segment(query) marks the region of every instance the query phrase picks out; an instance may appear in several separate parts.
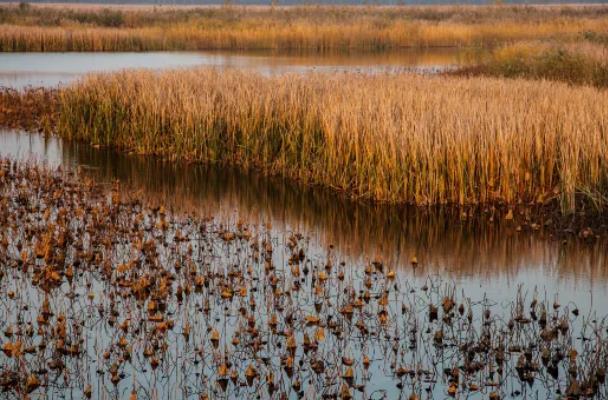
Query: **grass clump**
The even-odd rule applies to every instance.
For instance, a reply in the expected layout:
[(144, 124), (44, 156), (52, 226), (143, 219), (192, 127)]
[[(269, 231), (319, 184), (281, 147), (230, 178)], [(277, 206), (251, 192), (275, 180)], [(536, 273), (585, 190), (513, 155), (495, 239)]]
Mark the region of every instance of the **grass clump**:
[(583, 38), (588, 41), (606, 46), (608, 46), (608, 33), (604, 32), (598, 32), (588, 31), (583, 33)]
[(583, 193), (600, 208), (606, 207), (608, 188), (608, 93), (587, 87), (575, 87), (549, 82), (479, 78), (469, 79), (399, 75), (324, 74), (266, 77), (231, 71), (202, 70), (155, 72), (126, 72), (114, 75), (92, 77), (74, 86), (62, 90), (59, 95), (60, 120), (57, 127), (61, 136), (168, 158), (234, 164), (292, 178), (308, 184), (320, 184), (346, 193), (355, 198), (369, 198), (386, 202), (424, 205), (449, 204), (541, 203), (557, 198), (565, 211), (575, 211), (578, 196)]
[(591, 85), (604, 88), (608, 86), (608, 48), (601, 45), (583, 42), (564, 44), (532, 42), (514, 44), (502, 47), (494, 51), (482, 65), (480, 71), (484, 73), (497, 76), (555, 80), (575, 84)]

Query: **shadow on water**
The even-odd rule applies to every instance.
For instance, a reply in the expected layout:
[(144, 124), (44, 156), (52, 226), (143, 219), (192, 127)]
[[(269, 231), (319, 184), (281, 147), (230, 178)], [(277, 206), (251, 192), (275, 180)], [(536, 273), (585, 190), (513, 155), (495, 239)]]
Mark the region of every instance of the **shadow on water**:
[(182, 211), (193, 212), (226, 220), (240, 218), (249, 222), (270, 223), (277, 229), (304, 232), (325, 246), (333, 245), (352, 258), (366, 260), (379, 258), (394, 265), (409, 268), (413, 257), (426, 269), (425, 273), (468, 275), (480, 278), (512, 277), (532, 266), (555, 266), (560, 274), (572, 279), (606, 277), (605, 260), (601, 244), (560, 243), (541, 233), (518, 233), (515, 226), (488, 223), (487, 218), (479, 217), (462, 220), (452, 212), (411, 207), (392, 207), (351, 201), (322, 188), (303, 188), (296, 184), (279, 178), (266, 178), (254, 172), (243, 172), (230, 167), (165, 162), (144, 157), (123, 155), (107, 149), (97, 150), (85, 145), (67, 145), (63, 152), (64, 162), (84, 166), (94, 176), (103, 180), (118, 179), (149, 201)]
[[(62, 148), (55, 160), (78, 165), (99, 178), (100, 185), (88, 185), (91, 177), (0, 161), (0, 219), (1, 313), (0, 390), (5, 398), (24, 398), (23, 392), (48, 398), (151, 399), (350, 399), (489, 398), (560, 398), (565, 391), (568, 398), (606, 398), (607, 320), (579, 310), (576, 305), (524, 289), (504, 302), (461, 289), (441, 277), (418, 280), (405, 268), (396, 270), (379, 262), (367, 263), (340, 262), (341, 254), (313, 245), (306, 238), (274, 228), (224, 221), (215, 201), (250, 205), (238, 195), (241, 187), (270, 200), (262, 209), (256, 196), (244, 196), (269, 217), (290, 224), (300, 209), (286, 207), (284, 201), (315, 198), (289, 190), (274, 192), (275, 182), (223, 170), (137, 161), (105, 151), (75, 150), (73, 146), (29, 136), (29, 143), (39, 143), (42, 149)], [(129, 179), (138, 194), (162, 201), (172, 198), (173, 208), (201, 207), (214, 213), (216, 220), (198, 219), (125, 200), (114, 183), (105, 184), (119, 175)], [(441, 222), (423, 217), (421, 233), (425, 226)], [(175, 190), (202, 185), (202, 192)], [(153, 173), (142, 176), (140, 166)], [(321, 233), (328, 225), (311, 228)], [(318, 208), (320, 222), (326, 215)], [(17, 143), (28, 134), (16, 135)], [(271, 214), (276, 206), (282, 214)]]
[[(109, 182), (118, 178), (132, 194), (155, 204), (231, 222), (241, 219), (250, 223), (270, 223), (276, 231), (301, 231), (320, 246), (334, 245), (342, 255), (353, 261), (380, 259), (397, 267), (409, 269), (414, 276), (441, 275), (483, 291), (506, 290), (511, 294), (518, 284), (543, 287), (550, 293), (572, 292), (584, 302), (589, 302), (588, 294), (605, 293), (608, 286), (607, 258), (603, 241), (590, 244), (575, 241), (562, 243), (541, 232), (517, 232), (515, 226), (501, 222), (487, 223), (488, 215), (463, 220), (451, 212), (355, 203), (320, 188), (304, 189), (298, 185), (279, 178), (267, 178), (253, 172), (243, 172), (227, 167), (165, 162), (152, 158), (123, 154), (107, 149), (96, 149), (81, 143), (64, 142), (57, 138), (13, 131), (3, 131), (0, 135), (0, 156), (24, 159), (42, 159), (53, 165), (78, 166), (97, 180)], [(411, 264), (412, 257), (417, 257), (418, 267), (414, 269)]]

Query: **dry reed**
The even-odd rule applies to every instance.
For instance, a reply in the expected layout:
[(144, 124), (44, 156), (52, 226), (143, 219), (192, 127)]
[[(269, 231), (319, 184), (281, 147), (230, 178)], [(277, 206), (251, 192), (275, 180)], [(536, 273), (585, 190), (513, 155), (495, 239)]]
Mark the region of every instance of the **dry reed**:
[(54, 90), (38, 89), (32, 89), (22, 92), (6, 88), (0, 88), (0, 126), (15, 129), (24, 129), (30, 131), (51, 132), (53, 129), (53, 125), (57, 118), (55, 114), (57, 107), (56, 96)]
[(434, 204), (471, 204), (544, 202), (559, 198), (564, 210), (574, 211), (579, 193), (600, 207), (607, 205), (608, 179), (608, 93), (587, 87), (572, 87), (557, 83), (485, 78), (463, 79), (444, 77), (342, 74), (268, 77), (204, 69), (161, 73), (135, 72), (93, 77), (60, 93), (61, 120), (58, 125), (60, 135), (147, 154), (155, 154), (170, 158), (234, 164), (333, 188), (357, 198), (370, 198), (391, 203)]
[(608, 7), (557, 7), (553, 8), (519, 7), (411, 7), (325, 7), (261, 8), (241, 7), (179, 11), (174, 10), (128, 11), (93, 10), (83, 11), (47, 9), (35, 7), (21, 12), (14, 8), (0, 8), (0, 51), (115, 51), (231, 49), (235, 50), (270, 49), (280, 51), (348, 51), (357, 50), (376, 51), (409, 47), (488, 45), (508, 41), (555, 38), (561, 40), (579, 37), (584, 33), (604, 32), (608, 30)]
[(558, 43), (533, 41), (534, 42), (522, 42), (501, 47), (487, 55), (481, 66), (470, 68), (474, 71), (491, 75), (509, 77), (522, 77), (540, 79), (549, 79), (567, 82), (573, 84), (583, 84), (592, 85), (603, 88), (608, 87), (608, 47), (589, 42)]

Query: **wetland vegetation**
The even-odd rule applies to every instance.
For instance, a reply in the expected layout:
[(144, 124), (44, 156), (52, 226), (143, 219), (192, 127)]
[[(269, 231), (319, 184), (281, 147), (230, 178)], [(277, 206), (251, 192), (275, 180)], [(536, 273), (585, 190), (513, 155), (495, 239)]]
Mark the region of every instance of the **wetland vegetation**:
[(124, 195), (117, 183), (110, 190), (74, 173), (4, 160), (0, 161), (0, 218), (3, 228), (0, 244), (3, 343), (0, 385), (6, 396), (20, 398), (41, 389), (49, 396), (67, 392), (86, 398), (140, 397), (229, 398), (255, 397), (294, 398), (309, 396), (328, 398), (420, 398), (427, 396), (484, 394), (493, 399), (528, 395), (606, 398), (606, 321), (583, 313), (573, 304), (563, 305), (536, 292), (519, 292), (512, 303), (499, 305), (487, 298), (471, 299), (451, 285), (431, 277), (420, 287), (410, 284), (405, 273), (375, 259), (361, 266), (344, 264), (331, 248), (315, 252), (306, 237), (294, 231), (282, 242), (263, 226), (251, 226), (238, 220), (230, 225), (173, 214), (161, 207), (152, 208)]
[(558, 83), (485, 78), (425, 77), (410, 75), (313, 74), (271, 77), (235, 72), (201, 69), (196, 71), (148, 72), (130, 72), (92, 77), (56, 92), (45, 104), (57, 103), (50, 117), (43, 112), (43, 126), (53, 125), (61, 137), (86, 141), (94, 145), (113, 146), (131, 152), (161, 156), (165, 158), (238, 165), (292, 178), (307, 184), (318, 184), (333, 188), (354, 198), (366, 198), (384, 202), (423, 205), (541, 205), (552, 201), (565, 212), (602, 212), (606, 206), (606, 186), (608, 182), (608, 153), (606, 140), (608, 92), (588, 87), (572, 87)]
[(608, 47), (604, 44), (599, 44), (591, 42), (577, 42), (565, 43), (533, 41), (529, 42), (524, 41), (513, 44), (501, 46), (480, 58), (479, 65), (470, 66), (454, 71), (455, 75), (486, 75), (508, 77), (523, 77), (531, 79), (546, 79), (566, 82), (575, 85), (589, 85), (604, 88), (608, 87)]
[(272, 49), (278, 51), (335, 52), (364, 51), (385, 51), (408, 47), (487, 46), (511, 41), (548, 39), (567, 40), (577, 39), (583, 35), (601, 37), (608, 31), (608, 7), (603, 5), (525, 6), (358, 7), (348, 6), (245, 7), (240, 6), (179, 8), (163, 7), (123, 8), (103, 9), (85, 6), (58, 7), (35, 5), (22, 7), (8, 5), (0, 7), (0, 50), (12, 52), (21, 51), (141, 51), (164, 50), (237, 50)]
[(268, 72), (268, 63), (258, 69), (191, 67), (163, 71), (142, 69), (90, 75), (61, 86), (3, 88), (0, 92), (0, 393), (2, 398), (197, 399), (339, 399), (524, 398), (607, 399), (608, 337), (608, 258), (606, 234), (608, 230), (608, 7), (603, 5), (382, 7), (322, 6), (121, 7), (37, 5), (0, 5), (0, 50), (4, 52), (39, 51), (264, 50), (267, 57), (346, 57), (375, 53), (391, 58), (405, 48), (455, 47), (468, 62), (417, 70), (344, 69)]

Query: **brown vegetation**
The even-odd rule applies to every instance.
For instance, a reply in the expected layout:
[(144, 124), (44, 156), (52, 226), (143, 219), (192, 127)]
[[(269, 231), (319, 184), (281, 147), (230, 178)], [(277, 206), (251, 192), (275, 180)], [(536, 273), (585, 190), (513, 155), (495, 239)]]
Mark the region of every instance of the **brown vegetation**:
[(164, 207), (152, 208), (121, 196), (119, 184), (107, 188), (69, 172), (0, 159), (0, 277), (0, 311), (4, 317), (0, 322), (0, 388), (5, 398), (72, 395), (81, 398), (117, 398), (130, 392), (130, 399), (175, 398), (296, 398), (314, 391), (342, 400), (366, 399), (381, 391), (402, 398), (476, 395), (494, 399), (508, 398), (514, 386), (527, 393), (543, 393), (543, 398), (566, 393), (569, 397), (606, 398), (607, 338), (606, 319), (594, 312), (536, 290), (527, 294), (523, 288), (506, 302), (471, 297), (435, 276), (416, 281), (408, 271), (419, 267), (414, 258), (406, 270), (376, 259), (355, 264), (345, 263), (330, 247), (317, 254), (303, 235), (293, 232), (284, 235), (240, 221), (226, 225), (167, 212)]
[(266, 7), (238, 7), (179, 9), (94, 9), (29, 7), (24, 10), (10, 6), (0, 8), (0, 51), (142, 51), (146, 50), (271, 49), (279, 51), (350, 51), (354, 50), (377, 51), (407, 47), (490, 45), (507, 41), (550, 38), (567, 39), (608, 31), (608, 6), (576, 6), (542, 7), (523, 6), (501, 7), (334, 7), (327, 6), (270, 8)]
[(310, 184), (319, 184), (345, 192), (355, 198), (368, 198), (392, 203), (433, 204), (541, 203), (559, 198), (564, 210), (574, 211), (578, 197), (583, 197), (599, 208), (605, 207), (608, 181), (607, 116), (608, 93), (585, 87), (569, 87), (563, 84), (482, 78), (469, 79), (399, 75), (319, 74), (299, 76), (266, 77), (203, 69), (162, 73), (134, 72), (90, 78), (79, 84), (61, 91), (59, 132), (62, 136), (168, 158), (235, 164), (289, 177)]
[(25, 129), (31, 131), (38, 131), (51, 132), (57, 119), (57, 99), (56, 92), (52, 90), (42, 89), (33, 89), (21, 92), (20, 91), (4, 88), (0, 88), (0, 126), (11, 128)]
[(534, 41), (532, 42), (522, 42), (501, 47), (484, 56), (480, 65), (465, 68), (449, 73), (455, 75), (473, 75), (480, 74), (507, 77), (522, 77), (532, 79), (548, 79), (566, 82), (571, 84), (590, 85), (602, 88), (608, 87), (608, 46), (582, 41), (567, 43), (544, 42)]

